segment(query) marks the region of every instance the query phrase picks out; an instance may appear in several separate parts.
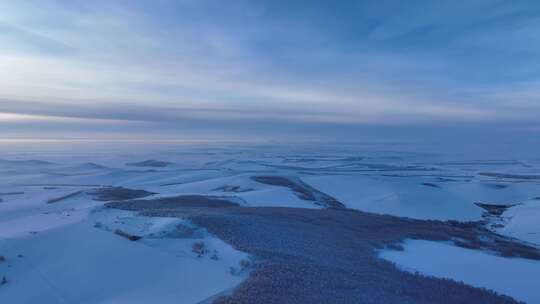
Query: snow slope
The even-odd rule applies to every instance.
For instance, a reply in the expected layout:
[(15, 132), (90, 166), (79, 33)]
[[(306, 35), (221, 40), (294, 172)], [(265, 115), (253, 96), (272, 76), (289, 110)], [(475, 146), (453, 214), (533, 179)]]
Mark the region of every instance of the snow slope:
[[(153, 218), (137, 216), (130, 213), (96, 207), (80, 216), (71, 216), (72, 220), (66, 221), (56, 216), (42, 215), (22, 217), (17, 221), (3, 222), (1, 227), (0, 250), (7, 260), (0, 264), (0, 272), (10, 281), (0, 289), (0, 297), (10, 303), (145, 303), (151, 302), (168, 303), (197, 303), (211, 296), (236, 286), (245, 276), (231, 274), (230, 267), (239, 267), (240, 260), (249, 258), (214, 237), (203, 233), (195, 238), (176, 238), (168, 239), (158, 237), (179, 223), (180, 219)], [(143, 241), (133, 242), (114, 233), (118, 229), (127, 232), (145, 236), (150, 234), (158, 236)], [(192, 244), (197, 241), (205, 242), (209, 254), (199, 258), (192, 250)], [(77, 210), (69, 208), (65, 211), (77, 215)], [(32, 233), (27, 233), (28, 227), (24, 222), (29, 222)], [(16, 231), (8, 226), (24, 227)], [(215, 254), (215, 259), (210, 258), (210, 253)], [(27, 286), (32, 286), (30, 293)]]
[(498, 233), (523, 240), (530, 243), (534, 244), (540, 248), (540, 200), (528, 200), (507, 210), (503, 215), (505, 219), (504, 227), (496, 230)]
[(409, 179), (399, 179), (387, 177), (353, 176), (319, 176), (303, 178), (307, 183), (333, 196), (350, 208), (368, 212), (408, 217), (420, 219), (454, 220), (469, 221), (481, 219), (482, 210), (469, 201), (444, 188), (439, 188), (423, 185), (423, 181), (417, 178)]
[(536, 279), (540, 271), (540, 262), (517, 258), (506, 258), (475, 250), (467, 249), (443, 243), (418, 240), (410, 240), (405, 242), (403, 251), (385, 250), (380, 253), (380, 257), (395, 263), (404, 270), (413, 272), (418, 271), (425, 275), (453, 279), (473, 286), (491, 289), (499, 293), (508, 295), (531, 304), (540, 303), (540, 280)]

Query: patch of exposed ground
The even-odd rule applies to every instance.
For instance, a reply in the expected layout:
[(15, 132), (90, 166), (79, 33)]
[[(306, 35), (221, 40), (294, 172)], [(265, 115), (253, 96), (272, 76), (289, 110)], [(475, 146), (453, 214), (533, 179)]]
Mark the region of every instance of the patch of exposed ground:
[(142, 239), (142, 236), (138, 236), (138, 235), (131, 234), (120, 229), (117, 229), (113, 232), (117, 235), (127, 239), (131, 241), (136, 241)]
[(426, 167), (418, 165), (403, 165), (405, 166), (397, 165), (382, 164), (370, 163), (348, 163), (328, 166), (310, 167), (301, 166), (260, 163), (260, 165), (276, 169), (285, 170), (311, 172), (338, 173), (381, 172), (390, 172), (394, 171), (398, 172), (425, 172), (440, 171), (439, 168)]
[(122, 187), (103, 187), (89, 192), (89, 194), (95, 196), (94, 200), (101, 201), (113, 201), (128, 200), (146, 197), (155, 194), (155, 193), (150, 192), (143, 190), (130, 189)]
[(22, 195), (25, 193), (23, 192), (3, 192), (5, 193), (0, 193), (0, 196), (7, 196), (18, 195)]
[(111, 187), (107, 185), (91, 184), (62, 184), (64, 183), (50, 184), (51, 183), (46, 184), (36, 183), (38, 184), (33, 183), (35, 184), (19, 184), (20, 186), (39, 187), (44, 187), (51, 189), (51, 188), (66, 187)]
[(518, 165), (526, 167), (530, 167), (528, 165), (520, 161), (512, 160), (473, 160), (469, 161), (452, 161), (440, 162), (436, 163), (437, 165), (450, 166), (485, 166), (483, 165), (492, 166), (501, 166)]
[(172, 165), (172, 163), (170, 162), (154, 160), (144, 160), (146, 161), (136, 162), (126, 163), (127, 166), (142, 167), (148, 167), (161, 168), (166, 167)]
[(178, 201), (171, 200), (131, 201), (106, 204), (110, 207), (141, 211), (148, 216), (174, 216), (188, 219), (240, 250), (248, 253), (258, 261), (247, 279), (229, 295), (214, 301), (219, 304), (242, 303), (371, 303), (403, 304), (464, 303), (519, 303), (511, 298), (450, 280), (423, 276), (401, 271), (392, 264), (377, 257), (378, 250), (389, 248), (400, 250), (400, 242), (406, 239), (417, 239), (454, 242), (454, 245), (480, 250), (507, 257), (519, 257), (540, 260), (540, 250), (497, 235), (484, 228), (481, 223), (465, 223), (415, 220), (344, 209), (313, 209), (262, 207), (249, 208), (233, 206), (232, 202), (223, 207), (209, 206), (194, 208), (194, 203), (185, 208), (185, 198)]
[(484, 209), (488, 214), (496, 216), (500, 216), (509, 208), (517, 205), (518, 204), (504, 205), (496, 204), (480, 203), (476, 203), (474, 204)]
[(506, 188), (510, 187), (510, 185), (504, 184), (484, 184), (486, 187), (494, 189), (506, 189)]
[(340, 202), (336, 199), (329, 195), (318, 190), (303, 182), (300, 178), (296, 177), (272, 176), (253, 176), (252, 179), (260, 183), (276, 186), (286, 187), (290, 189), (297, 197), (303, 200), (311, 201), (315, 204), (323, 207), (332, 208), (345, 208), (345, 205)]
[(482, 172), (478, 174), (480, 175), (490, 177), (500, 178), (505, 179), (514, 179), (531, 180), (535, 180), (540, 179), (540, 175), (534, 175), (514, 174), (499, 173), (487, 172)]

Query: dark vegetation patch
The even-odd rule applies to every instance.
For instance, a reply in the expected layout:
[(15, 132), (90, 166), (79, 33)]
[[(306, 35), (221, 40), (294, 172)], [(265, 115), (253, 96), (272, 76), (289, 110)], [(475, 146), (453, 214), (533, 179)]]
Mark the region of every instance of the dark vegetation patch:
[[(482, 250), (481, 244), (480, 244), (476, 242), (470, 242), (465, 240), (455, 239), (454, 241), (453, 239), (453, 244), (456, 246), (468, 249)], [(501, 252), (500, 255), (503, 256), (505, 255)]]
[(437, 181), (440, 182), (456, 182), (460, 180), (450, 178), (438, 177), (437, 176)]
[(21, 186), (40, 187), (49, 187), (49, 189), (52, 189), (60, 187), (110, 187), (106, 185), (90, 184), (60, 184), (62, 183), (56, 184), (45, 184), (35, 183), (33, 184), (20, 184)]
[(510, 208), (520, 204), (508, 204), (500, 205), (502, 204), (479, 203), (478, 202), (474, 204), (485, 210), (482, 215), (482, 222), (486, 227), (490, 227), (492, 229), (496, 229), (503, 228), (508, 220), (503, 216), (504, 212)]
[(143, 190), (139, 190), (131, 189), (120, 187), (104, 187), (90, 192), (90, 194), (95, 196), (94, 200), (101, 201), (114, 201), (127, 200), (141, 198), (156, 194), (154, 193)]
[[(4, 193), (0, 193), (0, 196), (6, 196), (21, 195), (25, 193), (23, 192), (2, 192)], [(4, 202), (4, 199), (0, 197), (0, 203)]]
[(504, 205), (497, 204), (479, 203), (478, 202), (474, 204), (476, 205), (487, 211), (490, 215), (497, 216), (501, 216), (507, 209), (517, 205), (518, 204)]
[(301, 171), (309, 172), (312, 171), (319, 172), (323, 171), (327, 173), (334, 172), (332, 173), (375, 172), (425, 172), (440, 171), (440, 168), (434, 168), (417, 165), (406, 165), (402, 166), (398, 165), (381, 164), (367, 163), (351, 163), (327, 166), (311, 167), (295, 166), (289, 165), (267, 164), (261, 163), (260, 165), (282, 170)]
[(128, 233), (122, 230), (118, 229), (117, 228), (114, 232), (115, 234), (125, 238), (131, 241), (137, 241), (143, 238), (140, 236)]
[(144, 167), (148, 167), (161, 168), (166, 167), (172, 165), (172, 163), (170, 162), (154, 160), (150, 159), (152, 160), (147, 160), (139, 162), (136, 162), (126, 163), (127, 166)]
[(276, 186), (286, 187), (290, 189), (297, 197), (303, 200), (311, 201), (318, 205), (329, 208), (336, 208), (340, 209), (345, 208), (345, 205), (340, 202), (336, 199), (331, 196), (316, 189), (303, 182), (300, 178), (296, 177), (272, 176), (253, 176), (252, 179), (260, 183)]
[[(446, 178), (456, 179), (460, 178), (462, 182), (464, 178), (466, 182), (469, 179), (474, 178), (474, 176), (466, 175), (444, 175), (424, 174), (379, 174), (379, 176), (390, 177), (400, 177), (398, 178), (407, 177), (411, 178), (422, 177), (430, 177), (441, 178), (445, 179)], [(458, 180), (453, 180), (456, 181)]]
[(5, 193), (0, 193), (0, 196), (4, 196), (17, 195), (22, 195), (25, 193), (23, 192), (3, 192)]
[(222, 186), (211, 190), (214, 191), (230, 192), (235, 193), (241, 193), (253, 191), (253, 189), (249, 188), (244, 188), (240, 186)]
[(240, 206), (238, 204), (224, 197), (197, 195), (181, 195), (181, 196), (162, 198), (151, 200), (130, 200), (106, 203), (105, 206), (111, 208), (115, 208), (134, 211), (176, 210), (179, 208), (223, 208)]
[(465, 166), (469, 166), (486, 165), (490, 166), (497, 165), (504, 166), (515, 165), (519, 165), (523, 166), (528, 167), (527, 165), (519, 161), (513, 160), (472, 160), (470, 161), (451, 161), (441, 162), (437, 163), (437, 165), (441, 165), (448, 166), (446, 165)]
[[(400, 271), (391, 264), (376, 257), (378, 248), (384, 248), (386, 244), (397, 244), (405, 238), (414, 238), (443, 241), (456, 237), (462, 240), (456, 244), (468, 248), (493, 250), (502, 255), (509, 253), (517, 254), (520, 250), (502, 240), (500, 249), (479, 239), (477, 234), (484, 233), (498, 239), (488, 232), (467, 224), (412, 221), (383, 216), (375, 216), (354, 212), (334, 210), (311, 211), (290, 209), (269, 208), (249, 209), (235, 210), (233, 215), (197, 216), (196, 223), (205, 227), (212, 233), (262, 260), (251, 273), (250, 278), (238, 287), (230, 296), (219, 299), (216, 303), (445, 303), (516, 303), (512, 299), (449, 280), (429, 278)], [(532, 256), (538, 259), (540, 255), (536, 252)]]
[[(361, 161), (365, 159), (365, 157), (347, 157), (342, 159), (344, 160), (342, 161), (347, 162), (354, 162)], [(390, 155), (389, 158), (391, 158)], [(398, 158), (399, 160), (399, 157)]]
[(386, 245), (385, 249), (389, 250), (400, 251), (404, 251), (404, 247), (399, 243), (391, 243)]
[(6, 160), (0, 159), (0, 164), (5, 166), (8, 165), (17, 165), (17, 166), (21, 165), (30, 166), (47, 166), (54, 165), (54, 163), (46, 161), (38, 160)]
[(174, 216), (190, 219), (193, 224), (202, 227), (239, 250), (249, 253), (257, 261), (248, 278), (230, 294), (214, 301), (219, 304), (242, 303), (307, 303), (376, 303), (395, 304), (472, 303), (518, 303), (512, 298), (450, 280), (423, 276), (402, 271), (390, 262), (378, 258), (378, 251), (384, 249), (402, 250), (401, 243), (407, 239), (418, 239), (434, 241), (448, 241), (462, 247), (483, 250), (492, 254), (540, 260), (540, 253), (537, 249), (494, 234), (477, 222), (466, 223), (416, 220), (385, 215), (372, 214), (348, 209), (311, 209), (267, 207), (189, 208), (155, 208), (152, 203), (143, 206), (128, 206), (134, 210), (140, 207), (145, 216)]
[(494, 189), (504, 189), (509, 187), (511, 185), (503, 184), (484, 184), (486, 187)]
[(81, 189), (80, 191), (76, 191), (72, 193), (56, 198), (49, 199), (47, 202), (49, 204), (56, 203), (67, 199), (72, 198), (82, 193), (83, 192)]
[[(4, 285), (8, 283), (8, 281), (6, 277), (4, 276), (2, 276), (2, 279), (0, 281), (0, 285)], [(4, 256), (0, 255), (0, 264), (6, 262), (7, 259)], [(8, 267), (10, 267), (9, 264)]]
[(486, 172), (480, 172), (479, 175), (491, 177), (500, 178), (514, 179), (531, 180), (540, 179), (540, 175), (533, 175), (513, 174), (500, 173)]

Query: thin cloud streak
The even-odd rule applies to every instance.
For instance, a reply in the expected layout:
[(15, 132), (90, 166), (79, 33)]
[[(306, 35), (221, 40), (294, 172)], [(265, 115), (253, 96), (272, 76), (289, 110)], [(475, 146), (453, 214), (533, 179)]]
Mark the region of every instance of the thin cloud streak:
[(16, 115), (25, 115), (38, 117), (65, 118), (111, 121), (151, 122), (155, 123), (174, 122), (183, 119), (194, 119), (204, 121), (226, 122), (232, 120), (237, 120), (247, 122), (260, 120), (275, 121), (292, 121), (357, 124), (392, 125), (403, 123), (429, 124), (435, 120), (442, 122), (461, 121), (465, 122), (502, 120), (503, 119), (510, 120), (516, 117), (506, 113), (506, 117), (497, 112), (468, 108), (434, 105), (426, 105), (414, 108), (403, 107), (399, 104), (395, 104), (391, 112), (384, 108), (373, 108), (365, 113), (360, 109), (351, 108), (347, 105), (330, 110), (325, 108), (319, 109), (315, 108), (307, 109), (300, 107), (289, 107), (280, 109), (248, 108), (222, 108), (172, 107), (139, 105), (115, 103), (92, 105), (87, 104), (77, 105), (66, 103), (30, 102), (9, 100), (0, 100), (0, 113), (10, 113)]

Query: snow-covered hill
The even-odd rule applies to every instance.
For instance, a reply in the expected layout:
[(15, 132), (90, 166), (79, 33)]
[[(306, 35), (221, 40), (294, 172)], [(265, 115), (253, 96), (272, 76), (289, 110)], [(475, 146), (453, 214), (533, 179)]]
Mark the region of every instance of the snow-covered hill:
[[(181, 217), (153, 217), (104, 207), (105, 201), (97, 199), (96, 192), (122, 188), (147, 191), (142, 200), (194, 195), (225, 198), (241, 208), (270, 207), (317, 209), (326, 208), (343, 208), (421, 220), (452, 220), (464, 222), (475, 221), (497, 233), (540, 247), (540, 178), (540, 161), (518, 160), (465, 159), (455, 156), (408, 152), (363, 150), (357, 147), (271, 146), (198, 146), (194, 145), (133, 153), (129, 149), (110, 152), (66, 151), (57, 150), (36, 152), (3, 151), (0, 160), (0, 280), (6, 279), (0, 286), (0, 303), (210, 303), (216, 296), (229, 293), (249, 276), (252, 257)], [(540, 286), (530, 285), (532, 271), (539, 268), (540, 261), (498, 257), (488, 252), (464, 249), (447, 244), (407, 241), (404, 252), (385, 252), (382, 256), (414, 271), (463, 281), (477, 287), (485, 287), (521, 300), (540, 301), (534, 294)], [(446, 254), (445, 263), (436, 269), (427, 267), (431, 256)], [(455, 267), (466, 267), (468, 272), (454, 272)]]

